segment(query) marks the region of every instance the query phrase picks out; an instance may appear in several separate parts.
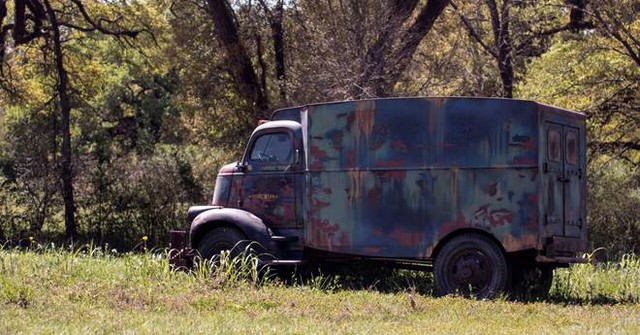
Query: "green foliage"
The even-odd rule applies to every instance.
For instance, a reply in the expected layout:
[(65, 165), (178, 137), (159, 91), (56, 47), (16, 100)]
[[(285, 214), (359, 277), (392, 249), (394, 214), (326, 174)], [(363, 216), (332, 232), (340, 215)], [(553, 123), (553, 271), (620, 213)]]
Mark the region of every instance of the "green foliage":
[(592, 303), (616, 303), (627, 302), (640, 303), (640, 260), (636, 254), (623, 254), (618, 262), (609, 262), (594, 264), (583, 264), (573, 265), (569, 270), (559, 269), (555, 271), (556, 276), (554, 280), (552, 291), (552, 298), (561, 301), (568, 301)]
[[(109, 28), (141, 28), (136, 39), (119, 39), (94, 31), (67, 29), (63, 46), (65, 65), (70, 81), (74, 178), (80, 237), (124, 249), (135, 247), (143, 236), (149, 236), (149, 246), (165, 246), (168, 228), (185, 226), (184, 215), (187, 206), (208, 201), (219, 166), (237, 159), (251, 130), (256, 126), (255, 106), (237, 93), (238, 78), (232, 77), (206, 1), (83, 1), (90, 16)], [(507, 3), (510, 7), (510, 36), (514, 46), (515, 96), (588, 113), (588, 222), (593, 248), (604, 247), (611, 256), (639, 250), (638, 175), (640, 132), (638, 109), (640, 68), (633, 57), (640, 25), (636, 1), (593, 0), (584, 15), (593, 28), (551, 33), (569, 22), (570, 13), (564, 0)], [(366, 52), (388, 31), (389, 5), (383, 2), (285, 0), (283, 17), (286, 78), (276, 79), (270, 13), (259, 2), (231, 1), (240, 37), (251, 59), (255, 75), (264, 80), (264, 91), (272, 107), (351, 98), (368, 83), (360, 82), (365, 70), (393, 64), (371, 64)], [(8, 32), (0, 85), (0, 240), (23, 240), (31, 237), (59, 239), (63, 232), (60, 184), (60, 116), (56, 110), (55, 75), (51, 56), (43, 39), (24, 45), (14, 45)], [(459, 9), (447, 8), (417, 50), (409, 67), (393, 90), (398, 95), (455, 95), (490, 96), (500, 94), (500, 77), (495, 59), (462, 26), (459, 13), (468, 18), (486, 46), (495, 47), (489, 12), (485, 2), (455, 2)], [(67, 0), (51, 1), (65, 22), (85, 26), (84, 20)], [(273, 10), (276, 1), (264, 3)]]
[(589, 179), (588, 210), (589, 239), (594, 247), (604, 247), (603, 253), (610, 257), (617, 256), (630, 251), (640, 254), (640, 185), (638, 175), (638, 171), (630, 168), (625, 164), (619, 162), (611, 161), (598, 170), (592, 172)]

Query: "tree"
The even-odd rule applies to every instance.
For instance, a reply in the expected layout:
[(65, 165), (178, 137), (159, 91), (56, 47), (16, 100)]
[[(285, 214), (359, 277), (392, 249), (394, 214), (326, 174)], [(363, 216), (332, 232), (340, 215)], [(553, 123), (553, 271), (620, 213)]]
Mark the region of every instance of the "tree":
[(606, 247), (609, 254), (614, 255), (638, 250), (638, 233), (640, 225), (636, 211), (640, 189), (640, 108), (640, 67), (634, 57), (633, 39), (640, 33), (640, 23), (637, 9), (638, 1), (613, 2), (603, 1), (590, 1), (584, 12), (584, 19), (594, 23), (594, 27), (579, 34), (560, 34), (554, 37), (550, 46), (544, 54), (532, 60), (527, 68), (526, 79), (515, 87), (519, 96), (544, 102), (587, 113), (587, 179), (589, 190), (587, 199), (589, 234), (594, 247)]
[[(594, 27), (591, 23), (584, 20), (585, 0), (569, 0), (566, 7), (562, 2), (556, 3), (517, 2), (512, 0), (504, 0), (500, 2), (496, 0), (484, 0), (484, 5), (459, 7), (455, 4), (452, 5), (459, 17), (460, 21), (470, 37), (486, 52), (494, 58), (499, 72), (502, 85), (501, 96), (509, 98), (513, 97), (514, 79), (514, 58), (516, 58), (517, 65), (520, 69), (524, 68), (526, 59), (543, 53), (550, 37), (563, 31), (576, 31)], [(569, 20), (566, 24), (556, 20), (558, 9), (568, 9)], [(485, 33), (487, 21), (491, 35), (491, 41), (486, 41)], [(486, 9), (488, 17), (483, 13)]]
[[(299, 7), (294, 8), (292, 18), (295, 23), (292, 27), (303, 40), (297, 42), (291, 47), (306, 58), (300, 60), (304, 77), (319, 78), (318, 84), (326, 83), (327, 88), (317, 87), (318, 90), (329, 91), (333, 86), (345, 92), (328, 93), (332, 99), (383, 97), (393, 95), (396, 91), (397, 84), (403, 80), (403, 76), (410, 64), (418, 47), (432, 29), (436, 21), (450, 2), (441, 0), (419, 1), (411, 1), (365, 2), (352, 0), (346, 1), (321, 3), (312, 1), (300, 1)], [(326, 74), (314, 73), (321, 68)]]
[[(353, 31), (354, 39), (368, 50), (358, 59), (344, 59), (344, 61), (358, 64), (357, 73), (350, 88), (352, 98), (359, 98), (370, 96), (387, 96), (393, 94), (394, 86), (401, 78), (418, 46), (432, 28), (436, 20), (450, 1), (446, 0), (428, 0), (424, 5), (419, 1), (391, 1), (379, 7), (380, 11), (365, 14), (366, 6), (354, 0), (345, 3), (330, 1), (324, 4), (301, 2), (306, 19), (325, 21), (332, 18), (308, 15), (306, 11), (313, 11), (313, 7), (326, 7), (319, 10), (334, 11), (334, 5), (341, 11), (340, 16), (357, 22), (366, 15), (376, 15), (384, 24), (377, 26), (367, 26), (366, 29), (374, 29), (375, 38), (370, 41), (364, 41), (364, 31), (365, 25), (360, 23)], [(208, 0), (207, 4), (215, 29), (215, 35), (225, 53), (225, 61), (227, 69), (234, 79), (235, 88), (239, 95), (252, 106), (254, 115), (263, 114), (270, 106), (269, 92), (264, 75), (267, 71), (259, 32), (255, 32), (257, 67), (253, 64), (248, 41), (241, 38), (243, 28), (234, 8), (249, 15), (261, 15), (251, 8), (251, 3), (233, 6), (226, 0)], [(287, 73), (285, 59), (287, 54), (292, 58), (309, 56), (284, 49), (287, 44), (284, 40), (286, 33), (283, 22), (287, 13), (294, 19), (300, 19), (297, 3), (292, 3), (290, 8), (285, 9), (283, 1), (278, 1), (270, 7), (265, 1), (260, 1), (261, 8), (271, 29), (276, 78), (279, 85), (279, 96), (282, 102), (287, 101), (286, 86)], [(321, 35), (309, 36), (314, 39), (325, 38)], [(304, 31), (306, 23), (299, 21)], [(333, 29), (342, 29), (336, 25)]]
[[(75, 239), (77, 234), (77, 227), (75, 217), (75, 205), (73, 187), (73, 174), (71, 136), (71, 119), (72, 101), (69, 93), (70, 88), (63, 47), (65, 40), (71, 38), (74, 33), (100, 33), (109, 35), (119, 38), (134, 38), (143, 30), (133, 30), (121, 28), (122, 19), (116, 16), (112, 18), (101, 15), (96, 18), (92, 17), (84, 3), (80, 0), (61, 1), (54, 3), (48, 0), (15, 0), (13, 4), (14, 11), (13, 22), (7, 20), (8, 16), (6, 1), (2, 0), (0, 4), (0, 60), (3, 64), (3, 69), (7, 57), (14, 47), (43, 42), (40, 46), (42, 53), (53, 57), (53, 66), (56, 75), (55, 96), (51, 99), (57, 101), (57, 105), (60, 116), (60, 135), (62, 139), (61, 155), (59, 163), (61, 187), (64, 204), (64, 212), (66, 235), (69, 239)], [(11, 39), (6, 38), (11, 31)]]

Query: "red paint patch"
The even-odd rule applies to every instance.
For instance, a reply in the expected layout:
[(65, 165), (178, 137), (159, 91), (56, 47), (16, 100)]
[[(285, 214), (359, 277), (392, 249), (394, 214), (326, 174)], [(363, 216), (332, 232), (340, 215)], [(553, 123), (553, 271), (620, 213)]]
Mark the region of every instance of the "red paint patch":
[(529, 150), (533, 149), (535, 145), (532, 139), (529, 137), (526, 141), (522, 142), (510, 142), (508, 145), (512, 147), (519, 147), (524, 149)]
[(382, 249), (379, 247), (365, 247), (362, 249), (363, 253), (368, 254), (378, 254), (380, 253)]
[(462, 227), (467, 226), (467, 221), (463, 214), (460, 212), (458, 212), (455, 221), (451, 221), (442, 223), (437, 233), (438, 236), (444, 236), (453, 231), (457, 229)]
[(318, 161), (315, 162), (309, 165), (310, 169), (317, 170), (322, 170), (323, 168), (323, 163)]
[(513, 220), (513, 213), (505, 209), (498, 209), (500, 210), (495, 210), (490, 212), (490, 217), (489, 215), (490, 221), (492, 226), (505, 225), (510, 224)]
[(495, 196), (497, 193), (497, 183), (495, 183), (488, 185), (485, 189), (485, 193), (491, 196)]
[(348, 246), (351, 244), (350, 241), (348, 234), (346, 232), (342, 232), (340, 238), (340, 245), (343, 246)]
[(400, 245), (407, 246), (417, 246), (422, 238), (421, 234), (414, 232), (405, 231), (396, 229), (390, 235), (391, 238), (397, 240)]
[(513, 221), (513, 213), (506, 209), (489, 210), (489, 204), (479, 207), (474, 213), (474, 221), (478, 222), (483, 221), (489, 222), (492, 227), (509, 224)]
[(347, 168), (352, 168), (356, 166), (356, 152), (353, 150), (352, 150), (347, 153)]
[[(375, 172), (380, 176), (381, 179), (386, 180), (403, 180), (406, 176), (406, 170), (391, 170), (389, 171), (379, 171)], [(388, 161), (379, 161), (375, 163), (375, 167), (388, 168), (393, 168), (402, 167), (406, 164), (401, 160), (390, 160)]]
[(518, 165), (534, 165), (537, 163), (533, 160), (525, 157), (515, 157), (512, 163)]
[(405, 166), (405, 165), (404, 161), (400, 160), (391, 160), (387, 161), (379, 161), (375, 163), (375, 166), (378, 167), (390, 168), (397, 167), (401, 167)]
[(315, 145), (311, 145), (310, 150), (311, 156), (317, 159), (319, 159), (321, 160), (327, 157), (327, 155), (326, 151), (322, 150), (317, 146)]
[(342, 148), (343, 138), (343, 133), (341, 132), (337, 132), (333, 137), (331, 140), (335, 149), (339, 150)]
[(378, 204), (379, 202), (380, 197), (381, 193), (381, 190), (377, 188), (372, 188), (367, 192), (367, 196), (369, 203), (374, 204)]
[(391, 144), (391, 148), (395, 150), (403, 152), (407, 152), (408, 151), (408, 147), (401, 141), (400, 140), (396, 140)]
[(327, 207), (331, 204), (329, 202), (323, 201), (316, 198), (312, 198), (311, 202), (312, 210), (316, 211), (318, 209)]

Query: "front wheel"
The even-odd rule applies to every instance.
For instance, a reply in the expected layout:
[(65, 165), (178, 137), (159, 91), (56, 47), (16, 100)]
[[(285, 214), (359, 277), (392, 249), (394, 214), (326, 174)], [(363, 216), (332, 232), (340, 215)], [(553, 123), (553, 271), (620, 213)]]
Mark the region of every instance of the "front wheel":
[(434, 267), (435, 291), (437, 295), (445, 295), (458, 293), (467, 297), (472, 296), (482, 299), (495, 297), (506, 291), (509, 283), (509, 270), (507, 261), (503, 252), (492, 240), (485, 236), (472, 233), (466, 233), (455, 237), (446, 243), (436, 256)]
[(234, 257), (241, 253), (243, 249), (241, 245), (239, 245), (241, 241), (245, 241), (246, 237), (236, 229), (228, 227), (217, 227), (208, 232), (202, 239), (198, 245), (198, 250), (202, 258), (210, 260), (219, 255), (223, 251), (230, 250), (230, 256)]

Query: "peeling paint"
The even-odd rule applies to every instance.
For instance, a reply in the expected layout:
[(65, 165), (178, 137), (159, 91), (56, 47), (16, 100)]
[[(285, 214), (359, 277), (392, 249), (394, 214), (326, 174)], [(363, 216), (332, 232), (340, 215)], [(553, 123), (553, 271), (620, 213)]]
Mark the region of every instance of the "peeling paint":
[[(581, 175), (585, 165), (584, 115), (526, 101), (502, 99), (446, 98), (399, 98), (317, 104), (275, 112), (273, 120), (297, 121), (303, 128), (299, 151), (304, 152), (306, 161), (299, 166), (281, 172), (224, 170), (220, 172), (234, 177), (227, 206), (242, 208), (256, 214), (271, 227), (293, 227), (304, 231), (303, 247), (352, 255), (418, 259), (429, 258), (442, 239), (463, 229), (475, 229), (491, 235), (509, 252), (532, 249), (545, 250), (546, 239), (551, 236), (571, 236), (586, 240), (585, 181)], [(572, 154), (579, 153), (575, 164), (548, 162), (546, 130), (555, 126), (561, 134), (573, 131)]]

